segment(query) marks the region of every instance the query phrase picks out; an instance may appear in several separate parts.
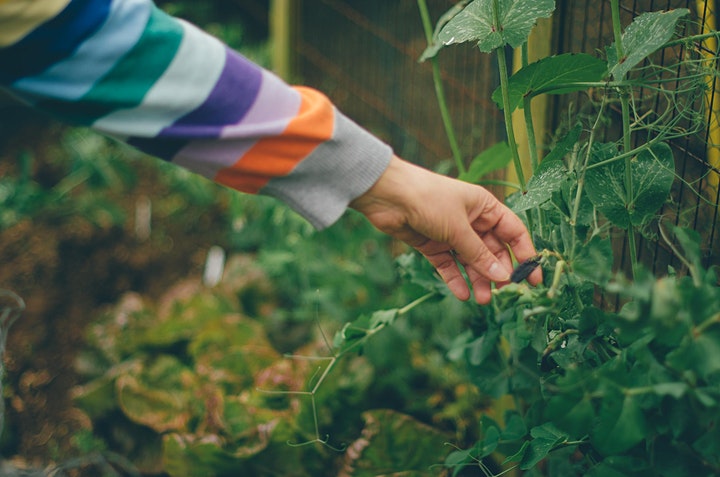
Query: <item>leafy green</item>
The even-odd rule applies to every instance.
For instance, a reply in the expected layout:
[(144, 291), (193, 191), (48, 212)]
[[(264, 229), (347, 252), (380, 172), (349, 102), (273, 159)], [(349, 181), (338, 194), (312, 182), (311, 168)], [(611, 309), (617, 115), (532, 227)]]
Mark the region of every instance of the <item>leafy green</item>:
[[(674, 163), (672, 151), (666, 143), (657, 143), (642, 151), (631, 160), (631, 174), (633, 185), (633, 193), (630, 198), (625, 188), (625, 162), (620, 159), (598, 167), (589, 169), (586, 174), (586, 189), (588, 196), (598, 210), (617, 226), (623, 228), (628, 228), (631, 224), (637, 226), (645, 224), (667, 199), (674, 179)], [(597, 164), (617, 156), (617, 150), (611, 145), (602, 145), (595, 148), (593, 152), (593, 163)]]
[(680, 8), (664, 12), (647, 12), (636, 17), (622, 35), (622, 44), (624, 57), (619, 60), (615, 54), (615, 44), (608, 48), (608, 52), (613, 52), (609, 57), (608, 67), (611, 75), (617, 80), (622, 80), (630, 70), (670, 40), (675, 31), (676, 26), (680, 18), (689, 14), (689, 10), (685, 8)]
[(527, 192), (523, 194), (519, 194), (515, 200), (511, 203), (511, 208), (517, 213), (536, 207), (546, 202), (551, 199), (553, 193), (559, 190), (568, 173), (566, 166), (562, 161), (558, 160), (550, 161), (546, 160), (541, 163), (536, 172), (529, 180), (527, 186)]
[(501, 142), (494, 145), (482, 152), (473, 159), (468, 169), (465, 173), (459, 175), (458, 179), (472, 183), (477, 183), (481, 178), (490, 173), (505, 167), (510, 163), (512, 157), (510, 148), (506, 142)]
[(646, 436), (648, 428), (646, 418), (640, 406), (640, 398), (632, 395), (623, 396), (617, 393), (610, 393), (605, 396), (600, 405), (597, 424), (591, 434), (591, 441), (594, 447), (602, 454), (606, 456), (615, 455), (626, 451), (642, 441)]
[[(365, 426), (361, 437), (350, 445), (341, 474), (362, 477), (371, 477), (396, 473), (411, 473), (418, 476), (435, 474), (429, 468), (434, 464), (442, 461), (447, 453), (447, 448), (443, 445), (447, 440), (448, 436), (406, 415), (390, 410), (378, 410), (363, 413)], [(408, 452), (409, 447), (412, 451)]]
[(580, 277), (593, 283), (600, 285), (606, 284), (612, 276), (612, 268), (613, 260), (612, 245), (609, 239), (598, 236), (594, 236), (586, 243), (581, 246), (571, 264), (574, 272)]
[(568, 435), (551, 423), (547, 423), (533, 428), (530, 432), (532, 439), (523, 456), (520, 462), (520, 468), (524, 470), (530, 469), (547, 456), (554, 448), (562, 443), (567, 439)]
[(472, 0), (461, 0), (445, 12), (439, 19), (434, 30), (431, 41), (427, 48), (423, 52), (418, 61), (421, 62), (425, 61), (436, 56), (438, 52), (442, 49), (443, 45), (439, 38), (439, 34), (442, 29), (451, 19), (465, 8), (465, 6)]
[(445, 45), (473, 41), (477, 41), (479, 49), (484, 52), (490, 52), (507, 44), (514, 48), (519, 46), (526, 41), (533, 27), (538, 19), (550, 17), (555, 8), (555, 0), (498, 0), (499, 9), (497, 24), (493, 10), (493, 0), (474, 0), (443, 27), (438, 36), (439, 40)]
[[(604, 61), (591, 55), (580, 53), (568, 53), (560, 55), (547, 57), (523, 67), (511, 76), (508, 83), (509, 102), (511, 111), (523, 106), (523, 98), (532, 97), (542, 93), (561, 94), (585, 90), (589, 87), (586, 83), (598, 82), (603, 79), (607, 71), (607, 66)], [(492, 98), (499, 107), (503, 108), (502, 92), (499, 86), (492, 94)]]
[(582, 124), (577, 123), (560, 139), (552, 150), (545, 156), (544, 161), (562, 160), (574, 147), (577, 143), (582, 132)]

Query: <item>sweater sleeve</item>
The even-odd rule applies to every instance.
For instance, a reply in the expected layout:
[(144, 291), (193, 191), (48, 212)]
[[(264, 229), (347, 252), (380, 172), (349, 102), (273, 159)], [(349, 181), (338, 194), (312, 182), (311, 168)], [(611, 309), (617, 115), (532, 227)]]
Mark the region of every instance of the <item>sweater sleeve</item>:
[(145, 152), (191, 170), (217, 182), (243, 192), (267, 194), (279, 198), (319, 228), (327, 227), (342, 215), (350, 201), (367, 191), (384, 171), (392, 155), (391, 149), (338, 111), (324, 95), (310, 88), (292, 87), (191, 24), (165, 14), (148, 0), (0, 0), (0, 85), (26, 103), (66, 121), (88, 127), (125, 142)]

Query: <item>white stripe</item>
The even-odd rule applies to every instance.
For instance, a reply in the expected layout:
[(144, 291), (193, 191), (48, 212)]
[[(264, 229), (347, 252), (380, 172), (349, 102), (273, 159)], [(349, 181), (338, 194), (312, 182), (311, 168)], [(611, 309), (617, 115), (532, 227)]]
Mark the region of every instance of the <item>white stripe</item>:
[(227, 126), (221, 133), (221, 137), (260, 137), (278, 135), (282, 133), (290, 122), (297, 115), (301, 105), (302, 99), (299, 92), (291, 88), (278, 77), (267, 70), (262, 70), (262, 82), (255, 101), (244, 117), (236, 124)]
[(200, 106), (212, 91), (222, 72), (225, 64), (226, 52), (224, 45), (218, 40), (186, 22), (179, 20), (184, 32), (179, 49), (168, 68), (150, 89), (140, 105), (133, 108), (116, 111), (96, 121), (93, 127), (104, 132), (116, 133), (130, 136), (147, 137), (154, 137), (164, 128), (170, 125), (175, 121)]
[(114, 0), (105, 23), (93, 35), (83, 42), (72, 56), (55, 64), (41, 74), (16, 81), (12, 86), (17, 90), (32, 96), (74, 101), (85, 95), (97, 81), (110, 71), (114, 66), (137, 42), (143, 33), (152, 9), (152, 3), (146, 0)]
[(276, 76), (266, 70), (262, 70), (263, 78), (255, 101), (248, 112), (239, 123), (224, 128), (219, 140), (198, 140), (186, 145), (171, 161), (212, 179), (221, 169), (233, 166), (257, 141), (266, 137), (280, 135), (297, 115), (301, 105), (302, 99), (299, 92), (289, 87)]

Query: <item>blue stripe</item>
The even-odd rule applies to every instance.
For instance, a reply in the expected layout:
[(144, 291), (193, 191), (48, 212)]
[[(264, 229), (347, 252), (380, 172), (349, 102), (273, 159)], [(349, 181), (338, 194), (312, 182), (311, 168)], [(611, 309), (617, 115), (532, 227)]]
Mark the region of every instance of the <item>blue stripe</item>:
[(101, 78), (131, 49), (141, 36), (151, 14), (152, 3), (146, 0), (114, 0), (107, 20), (98, 31), (81, 44), (72, 56), (52, 66), (39, 75), (23, 78), (15, 82), (11, 87), (26, 94), (69, 100), (76, 100), (86, 94), (97, 81)]
[(35, 75), (43, 71), (55, 63), (70, 56), (86, 38), (98, 30), (105, 21), (109, 13), (111, 0), (72, 0), (61, 13), (49, 21), (43, 24), (21, 40), (8, 48), (0, 49), (0, 64), (8, 69), (0, 72), (0, 81), (9, 84), (22, 77)]

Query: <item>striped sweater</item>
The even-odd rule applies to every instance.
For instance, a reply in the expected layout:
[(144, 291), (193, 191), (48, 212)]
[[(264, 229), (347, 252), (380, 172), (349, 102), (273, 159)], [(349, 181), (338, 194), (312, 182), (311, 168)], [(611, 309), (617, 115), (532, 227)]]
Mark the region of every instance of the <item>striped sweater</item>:
[(90, 127), (162, 159), (187, 168), (224, 185), (248, 193), (260, 193), (278, 197), (320, 229), (331, 224), (343, 213), (349, 202), (369, 189), (384, 171), (392, 155), (391, 149), (340, 113), (325, 96), (310, 88), (292, 87), (191, 24), (163, 13), (149, 0), (0, 0), (0, 85), (25, 102), (69, 122)]

